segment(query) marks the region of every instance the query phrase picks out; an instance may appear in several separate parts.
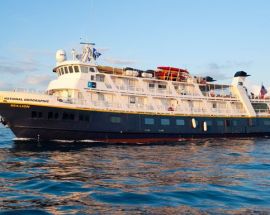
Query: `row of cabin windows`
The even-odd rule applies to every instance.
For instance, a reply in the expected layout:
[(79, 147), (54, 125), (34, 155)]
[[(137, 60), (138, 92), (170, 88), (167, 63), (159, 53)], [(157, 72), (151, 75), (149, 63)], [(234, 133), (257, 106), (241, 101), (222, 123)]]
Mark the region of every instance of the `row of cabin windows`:
[(88, 71), (91, 72), (95, 72), (94, 68), (90, 67), (91, 68), (82, 66), (81, 67), (77, 66), (64, 66), (59, 68), (58, 67), (57, 72), (59, 76), (62, 75), (70, 73), (79, 73), (81, 68), (81, 72), (84, 73), (88, 73)]
[(103, 75), (98, 75), (94, 76), (96, 75), (91, 75), (90, 78), (91, 81), (104, 82), (105, 76)]
[[(229, 127), (233, 126), (234, 127), (239, 126), (239, 122), (236, 120), (232, 120), (227, 119), (223, 120), (218, 120), (214, 121), (216, 122), (215, 125), (220, 127), (223, 126)], [(169, 126), (171, 124), (171, 120), (167, 118), (162, 118), (164, 119), (160, 119), (160, 124), (165, 126)], [(144, 124), (147, 125), (154, 125), (155, 123), (155, 119), (153, 118), (144, 118)], [(176, 119), (175, 121), (175, 125), (179, 126), (183, 126), (186, 124), (186, 120), (182, 119)], [(111, 123), (121, 123), (121, 117), (112, 116), (110, 119)], [(209, 126), (213, 126), (214, 124), (214, 122), (211, 120), (207, 120), (205, 121), (208, 127)], [(250, 126), (254, 126), (254, 121), (251, 119), (248, 120), (248, 125)], [(264, 123), (264, 125), (266, 125), (270, 126), (270, 120), (265, 120)], [(199, 124), (198, 120), (195, 120), (197, 125)]]
[[(233, 126), (235, 127), (239, 125), (239, 122), (236, 120), (232, 120), (227, 119), (223, 120), (217, 120), (216, 123), (217, 126), (224, 126), (228, 127)], [(155, 119), (153, 118), (145, 118), (144, 121), (145, 124), (148, 125), (154, 125), (155, 123)], [(165, 119), (160, 119), (160, 124), (163, 125), (169, 125), (171, 124), (170, 119), (164, 118)], [(184, 126), (186, 122), (186, 120), (182, 119), (176, 119), (175, 124), (180, 126)], [(215, 123), (211, 120), (207, 120), (205, 121), (208, 127), (209, 126), (213, 126), (214, 124)], [(254, 121), (250, 120), (248, 122), (249, 127), (250, 126), (254, 126)], [(270, 127), (270, 120), (265, 120), (264, 123), (264, 125), (269, 125)], [(195, 121), (197, 125), (199, 124), (198, 120), (195, 120)]]
[[(145, 118), (144, 120), (144, 124), (149, 125), (154, 125), (155, 123), (155, 119), (151, 118)], [(166, 126), (170, 125), (171, 121), (170, 123), (170, 119), (164, 118), (162, 119), (160, 119), (160, 124)], [(175, 122), (176, 125), (183, 126), (185, 125), (185, 120), (181, 119), (176, 119)]]
[[(31, 114), (31, 118), (36, 119), (46, 118), (49, 119), (53, 119), (57, 120), (58, 119), (69, 120), (90, 121), (89, 115), (85, 114), (80, 114), (76, 116), (75, 115), (74, 113), (70, 112), (63, 112), (62, 115), (57, 112), (48, 112), (47, 116), (44, 115), (43, 112), (37, 111), (32, 111)], [(216, 120), (216, 126), (224, 126), (228, 127), (232, 126), (235, 127), (239, 125), (238, 121), (236, 120), (232, 120), (226, 119), (224, 120)], [(153, 118), (144, 118), (144, 124), (147, 125), (154, 125), (155, 123), (155, 119)], [(164, 118), (160, 119), (160, 124), (166, 126), (170, 125), (171, 124), (171, 120), (167, 118)], [(175, 125), (180, 126), (184, 126), (186, 122), (186, 120), (182, 119), (176, 119), (175, 121)], [(110, 119), (111, 123), (121, 123), (121, 117), (113, 116)], [(248, 125), (250, 126), (254, 126), (256, 122), (252, 119), (248, 119)], [(263, 120), (263, 124), (266, 126), (270, 126), (270, 119)], [(212, 120), (206, 120), (207, 126), (212, 126), (214, 125)], [(197, 125), (199, 120), (195, 120)]]
[[(158, 84), (158, 89), (165, 89), (168, 87), (164, 84)], [(148, 87), (149, 85), (149, 88), (153, 88), (151, 89), (155, 88), (155, 83), (149, 83)]]
[(50, 120), (55, 120), (59, 119), (66, 120), (71, 120), (88, 121), (89, 123), (89, 115), (85, 114), (80, 114), (76, 117), (74, 113), (67, 112), (63, 112), (62, 115), (57, 112), (48, 112), (47, 116), (43, 115), (43, 113), (42, 112), (32, 111), (31, 114), (31, 118), (35, 119), (46, 118)]

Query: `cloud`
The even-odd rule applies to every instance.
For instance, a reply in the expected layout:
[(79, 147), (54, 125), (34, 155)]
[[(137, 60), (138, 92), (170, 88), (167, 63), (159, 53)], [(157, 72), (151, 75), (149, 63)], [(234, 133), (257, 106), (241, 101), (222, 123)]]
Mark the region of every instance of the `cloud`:
[(111, 49), (107, 47), (99, 47), (101, 48), (96, 48), (98, 51), (102, 53), (103, 52), (109, 51)]
[(0, 73), (5, 73), (16, 74), (24, 72), (33, 72), (38, 71), (39, 65), (39, 63), (35, 60), (32, 58), (31, 58), (24, 60), (18, 60), (20, 61), (15, 60), (13, 61), (4, 57), (1, 57), (0, 60)]
[(24, 82), (28, 85), (34, 85), (43, 86), (47, 86), (49, 82), (50, 81), (54, 78), (53, 77), (49, 75), (30, 75), (32, 76), (27, 76), (24, 80)]
[(122, 65), (129, 65), (134, 64), (137, 62), (133, 60), (116, 59), (114, 58), (105, 58), (104, 60), (108, 63)]
[[(248, 80), (246, 80), (245, 83), (245, 85), (249, 91), (250, 92), (254, 93), (256, 97), (257, 96), (260, 94), (261, 86), (262, 83), (258, 84), (254, 84), (252, 81)], [(264, 84), (263, 84), (264, 86), (267, 90), (268, 91), (267, 96), (269, 96), (270, 94), (270, 86), (268, 87)]]
[(226, 62), (222, 64), (214, 63), (210, 63), (208, 64), (208, 68), (211, 70), (218, 71), (216, 70), (230, 69), (234, 69), (238, 68), (238, 70), (241, 70), (241, 68), (248, 68), (252, 63), (252, 61), (245, 61), (241, 62), (235, 61), (226, 61)]
[[(252, 62), (253, 61), (245, 61), (241, 62), (235, 61), (226, 61), (226, 62), (219, 64), (220, 63), (215, 63), (213, 62), (208, 64), (206, 67), (207, 72), (202, 73), (202, 75), (206, 76), (210, 76), (218, 80), (222, 80), (231, 79), (233, 74), (237, 71), (246, 69), (251, 66)], [(228, 73), (228, 71), (229, 70), (232, 72)]]
[(232, 79), (232, 77), (227, 75), (227, 74), (217, 71), (216, 72), (212, 71), (210, 71), (208, 72), (203, 73), (200, 75), (204, 76), (208, 76), (212, 77), (217, 80), (221, 80)]
[(1, 81), (0, 84), (0, 90), (13, 90), (14, 89), (14, 85), (12, 83), (8, 83)]

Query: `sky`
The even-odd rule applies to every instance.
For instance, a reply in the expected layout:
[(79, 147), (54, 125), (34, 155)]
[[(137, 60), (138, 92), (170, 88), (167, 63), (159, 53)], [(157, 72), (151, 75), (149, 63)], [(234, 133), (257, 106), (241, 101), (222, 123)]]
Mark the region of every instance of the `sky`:
[(173, 66), (188, 69), (193, 75), (209, 75), (223, 82), (230, 82), (235, 72), (243, 70), (250, 74), (248, 85), (258, 92), (262, 82), (270, 90), (270, 1), (266, 0), (132, 0), (76, 0), (48, 0), (44, 1), (30, 0), (2, 0), (0, 7), (0, 76), (0, 90), (17, 88), (46, 89), (48, 82), (57, 76), (51, 71), (55, 65), (55, 52), (59, 49), (65, 49), (69, 56), (73, 47), (79, 52), (81, 42), (95, 42), (97, 48), (102, 54), (98, 60), (98, 64), (120, 67), (128, 66), (140, 69), (154, 69), (158, 66)]

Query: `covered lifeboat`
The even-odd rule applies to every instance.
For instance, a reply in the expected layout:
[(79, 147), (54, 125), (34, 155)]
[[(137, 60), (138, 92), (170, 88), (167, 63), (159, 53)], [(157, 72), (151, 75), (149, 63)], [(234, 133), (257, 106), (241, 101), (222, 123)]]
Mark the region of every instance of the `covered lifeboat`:
[(174, 67), (163, 66), (159, 66), (158, 68), (157, 66), (157, 72), (156, 70), (155, 75), (158, 79), (165, 80), (182, 81), (186, 81), (189, 76), (189, 72), (185, 69), (178, 68)]

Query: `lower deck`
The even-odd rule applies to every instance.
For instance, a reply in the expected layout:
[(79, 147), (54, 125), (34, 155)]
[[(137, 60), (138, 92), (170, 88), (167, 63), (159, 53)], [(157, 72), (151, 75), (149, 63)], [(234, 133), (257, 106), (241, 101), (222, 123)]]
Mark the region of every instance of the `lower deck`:
[(95, 110), (68, 109), (44, 106), (24, 105), (5, 103), (0, 103), (0, 115), (17, 137), (22, 138), (31, 138), (43, 140), (51, 140), (55, 139), (66, 140), (83, 140), (122, 141), (127, 142), (132, 141), (142, 141), (147, 142), (161, 140), (177, 140), (183, 138), (210, 137), (247, 136), (259, 136), (270, 135), (270, 118), (225, 117), (203, 116), (181, 116), (149, 114), (137, 114), (114, 112), (103, 112)]

